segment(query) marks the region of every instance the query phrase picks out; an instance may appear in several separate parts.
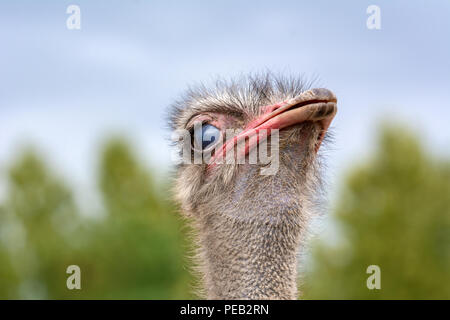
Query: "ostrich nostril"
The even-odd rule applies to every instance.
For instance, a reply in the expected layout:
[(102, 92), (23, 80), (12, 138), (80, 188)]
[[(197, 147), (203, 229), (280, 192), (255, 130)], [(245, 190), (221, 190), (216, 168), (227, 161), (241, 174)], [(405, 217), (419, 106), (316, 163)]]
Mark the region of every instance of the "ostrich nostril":
[(272, 105), (265, 106), (261, 108), (263, 114), (270, 113), (278, 109), (284, 105), (285, 103), (285, 101)]

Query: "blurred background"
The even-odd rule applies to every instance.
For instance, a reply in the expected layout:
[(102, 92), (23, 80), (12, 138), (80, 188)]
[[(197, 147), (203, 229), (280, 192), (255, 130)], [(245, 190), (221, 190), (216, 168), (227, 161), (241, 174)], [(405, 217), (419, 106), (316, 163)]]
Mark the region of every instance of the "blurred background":
[[(329, 204), (325, 216), (315, 221), (308, 251), (301, 259), (299, 284), (303, 299), (450, 299), (450, 74), (450, 2), (446, 1), (277, 1), (132, 1), (1, 1), (0, 12), (0, 299), (76, 299), (80, 298), (169, 299), (194, 299), (197, 280), (191, 273), (189, 231), (170, 199), (171, 152), (164, 118), (168, 106), (191, 84), (211, 81), (217, 76), (229, 77), (268, 70), (278, 73), (300, 74), (337, 93), (339, 111), (333, 123), (334, 143), (322, 152), (326, 157)], [(66, 268), (74, 263), (82, 269), (82, 290), (68, 290)], [(366, 267), (377, 264), (381, 269), (381, 290), (366, 289)], [(379, 5), (381, 12), (381, 30), (369, 30), (366, 25), (368, 5)], [(68, 5), (79, 5), (82, 29), (69, 30), (66, 25)]]

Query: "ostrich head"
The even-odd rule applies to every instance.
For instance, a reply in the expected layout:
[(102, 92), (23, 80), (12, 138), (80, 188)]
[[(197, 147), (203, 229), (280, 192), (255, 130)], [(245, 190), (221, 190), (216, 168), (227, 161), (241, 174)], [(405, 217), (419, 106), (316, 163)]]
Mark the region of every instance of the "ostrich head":
[[(198, 259), (208, 299), (295, 299), (297, 295), (297, 254), (302, 243), (309, 218), (312, 214), (320, 184), (317, 153), (336, 111), (336, 98), (332, 92), (326, 89), (312, 89), (300, 79), (265, 75), (261, 76), (247, 76), (235, 81), (218, 81), (213, 88), (199, 87), (189, 90), (183, 98), (174, 104), (170, 116), (170, 125), (173, 130), (190, 133), (188, 161), (180, 164), (177, 170), (174, 193), (184, 215), (193, 222), (198, 241)], [(248, 161), (257, 150), (262, 150), (263, 144), (269, 155), (269, 161), (260, 162), (261, 154), (257, 153), (255, 162)], [(200, 157), (200, 161), (192, 161), (196, 156), (206, 154), (212, 157)]]

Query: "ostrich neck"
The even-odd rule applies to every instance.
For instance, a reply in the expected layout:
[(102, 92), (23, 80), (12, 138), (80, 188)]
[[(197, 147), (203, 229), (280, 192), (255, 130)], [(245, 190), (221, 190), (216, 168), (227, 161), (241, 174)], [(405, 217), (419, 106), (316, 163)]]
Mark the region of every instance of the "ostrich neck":
[(267, 222), (244, 222), (222, 217), (220, 222), (216, 220), (213, 227), (203, 228), (201, 243), (201, 259), (203, 260), (207, 294), (209, 299), (297, 299), (297, 255), (301, 237), (300, 224), (293, 222), (278, 224)]

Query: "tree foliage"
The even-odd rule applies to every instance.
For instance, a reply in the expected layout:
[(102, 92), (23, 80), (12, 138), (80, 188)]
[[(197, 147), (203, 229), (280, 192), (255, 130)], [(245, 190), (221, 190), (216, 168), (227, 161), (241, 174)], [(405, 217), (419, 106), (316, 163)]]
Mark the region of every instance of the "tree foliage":
[[(186, 269), (185, 251), (189, 250), (189, 245), (184, 239), (185, 230), (172, 205), (167, 199), (167, 186), (155, 183), (149, 171), (138, 160), (126, 142), (119, 139), (111, 141), (106, 145), (101, 156), (98, 181), (104, 212), (101, 218), (92, 218), (100, 214), (83, 215), (79, 212), (68, 187), (49, 170), (37, 153), (30, 150), (26, 151), (9, 170), (7, 199), (0, 210), (0, 298), (56, 298), (60, 299), (83, 298), (123, 298), (127, 299), (148, 298), (153, 299), (190, 298), (190, 276)], [(66, 286), (66, 268), (72, 264), (80, 266), (82, 278), (80, 290), (68, 290)]]
[[(450, 211), (450, 163), (437, 160), (426, 151), (412, 134), (393, 126), (386, 126), (380, 136), (378, 148), (370, 161), (362, 164), (351, 171), (340, 194), (336, 211), (334, 215), (334, 222), (340, 236), (332, 241), (316, 243), (312, 255), (312, 268), (306, 279), (304, 289), (306, 298), (347, 299), (450, 299)], [(366, 280), (370, 275), (365, 272), (369, 265), (378, 265), (381, 270), (381, 289), (368, 290)]]

